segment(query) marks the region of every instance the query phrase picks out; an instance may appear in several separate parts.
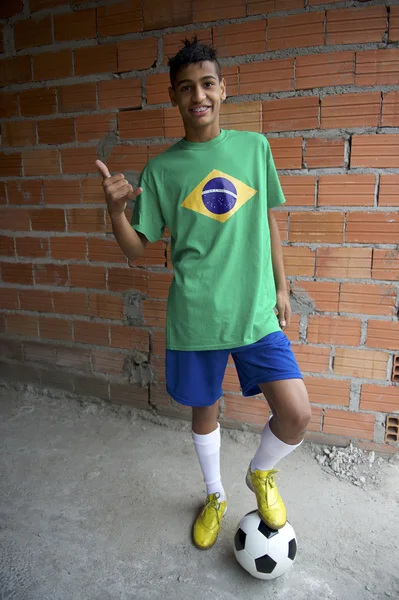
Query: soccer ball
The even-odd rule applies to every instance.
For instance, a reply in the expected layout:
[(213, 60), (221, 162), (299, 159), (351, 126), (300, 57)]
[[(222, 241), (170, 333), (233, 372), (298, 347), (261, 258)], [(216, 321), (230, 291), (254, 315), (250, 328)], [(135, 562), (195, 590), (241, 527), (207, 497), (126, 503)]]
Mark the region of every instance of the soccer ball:
[(296, 537), (293, 527), (288, 522), (280, 530), (272, 530), (262, 521), (256, 509), (243, 517), (238, 526), (234, 539), (234, 553), (238, 562), (248, 573), (257, 578), (267, 580), (276, 578), (284, 574), (293, 564), (297, 551), (297, 544)]

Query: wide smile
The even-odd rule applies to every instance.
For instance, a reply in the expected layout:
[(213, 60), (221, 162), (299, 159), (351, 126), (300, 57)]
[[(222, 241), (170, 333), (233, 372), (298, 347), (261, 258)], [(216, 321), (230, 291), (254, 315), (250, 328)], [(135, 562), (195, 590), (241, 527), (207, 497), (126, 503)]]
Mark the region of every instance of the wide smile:
[(190, 113), (197, 118), (200, 118), (207, 114), (211, 109), (211, 106), (202, 106), (198, 107), (194, 107), (190, 109), (189, 110)]

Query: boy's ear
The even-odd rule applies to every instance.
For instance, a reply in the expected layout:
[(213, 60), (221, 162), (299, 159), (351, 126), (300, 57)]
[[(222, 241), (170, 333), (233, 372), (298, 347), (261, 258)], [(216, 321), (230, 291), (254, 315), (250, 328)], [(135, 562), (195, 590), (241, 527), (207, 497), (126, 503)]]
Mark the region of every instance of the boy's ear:
[(223, 78), (222, 77), (220, 87), (221, 85), (221, 99), (222, 101), (226, 100), (227, 94), (227, 89), (226, 80)]
[(170, 98), (172, 105), (172, 106), (176, 107), (177, 105), (175, 94), (175, 90), (171, 87), (169, 87), (168, 90)]

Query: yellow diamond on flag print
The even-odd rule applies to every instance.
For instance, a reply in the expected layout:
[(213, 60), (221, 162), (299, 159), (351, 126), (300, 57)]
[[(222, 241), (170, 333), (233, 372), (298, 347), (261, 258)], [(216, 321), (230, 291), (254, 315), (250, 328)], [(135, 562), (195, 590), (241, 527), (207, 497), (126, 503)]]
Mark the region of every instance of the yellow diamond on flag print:
[(233, 215), (249, 200), (257, 193), (257, 191), (239, 180), (218, 170), (214, 169), (205, 177), (187, 197), (183, 202), (181, 206), (221, 222), (225, 222)]

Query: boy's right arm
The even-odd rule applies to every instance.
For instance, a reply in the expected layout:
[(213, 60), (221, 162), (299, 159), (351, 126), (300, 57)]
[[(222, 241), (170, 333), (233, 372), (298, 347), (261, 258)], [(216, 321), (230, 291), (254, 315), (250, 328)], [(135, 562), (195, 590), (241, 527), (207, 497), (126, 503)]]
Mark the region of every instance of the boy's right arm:
[(142, 191), (141, 187), (134, 190), (122, 174), (111, 176), (107, 167), (102, 161), (97, 160), (96, 165), (103, 178), (103, 187), (107, 204), (108, 211), (110, 216), (113, 232), (118, 243), (124, 253), (131, 262), (137, 260), (143, 253), (148, 241), (144, 235), (135, 231), (131, 226), (124, 213), (128, 199), (136, 198)]

